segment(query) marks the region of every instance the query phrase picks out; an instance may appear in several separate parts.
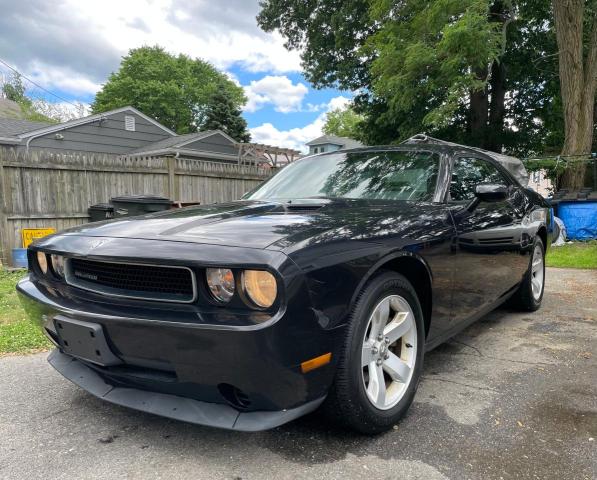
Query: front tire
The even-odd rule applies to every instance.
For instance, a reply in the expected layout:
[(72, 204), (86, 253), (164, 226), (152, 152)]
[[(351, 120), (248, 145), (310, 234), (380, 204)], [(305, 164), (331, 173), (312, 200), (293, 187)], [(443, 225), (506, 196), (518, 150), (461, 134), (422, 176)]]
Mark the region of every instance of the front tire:
[(527, 272), (517, 291), (512, 298), (514, 306), (524, 311), (535, 311), (540, 308), (544, 292), (545, 276), (545, 250), (541, 238), (537, 236), (533, 245), (533, 251)]
[(348, 329), (333, 384), (324, 405), (325, 413), (339, 424), (365, 434), (376, 434), (390, 429), (405, 413), (413, 401), (421, 375), (424, 353), (425, 335), (422, 311), (415, 290), (405, 277), (393, 272), (384, 272), (369, 281), (359, 296), (349, 318)]

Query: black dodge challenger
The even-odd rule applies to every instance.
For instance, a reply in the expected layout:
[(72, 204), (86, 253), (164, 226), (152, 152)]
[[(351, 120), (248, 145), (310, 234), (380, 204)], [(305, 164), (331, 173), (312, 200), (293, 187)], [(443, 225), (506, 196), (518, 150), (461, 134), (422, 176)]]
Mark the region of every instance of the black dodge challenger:
[(294, 162), (241, 200), (84, 225), (38, 241), (28, 250), (30, 273), (17, 287), (27, 310), (56, 346), (48, 361), (66, 378), (105, 401), (184, 421), (235, 430), (256, 431), (275, 427), (321, 407), (328, 416), (357, 431), (374, 434), (392, 427), (412, 403), (423, 367), (424, 354), (506, 300), (526, 311), (539, 309), (544, 292), (544, 254), (551, 242), (552, 216), (543, 198), (524, 187), (524, 167), (511, 158), (453, 144), (416, 139), (402, 146), (365, 148), (315, 155)]

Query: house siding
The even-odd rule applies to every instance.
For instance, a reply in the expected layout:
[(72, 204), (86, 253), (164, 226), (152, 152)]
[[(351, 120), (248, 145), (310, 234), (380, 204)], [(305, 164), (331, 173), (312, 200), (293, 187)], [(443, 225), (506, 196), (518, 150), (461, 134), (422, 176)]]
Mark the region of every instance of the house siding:
[[(30, 148), (38, 148), (48, 150), (61, 150), (124, 154), (147, 144), (162, 140), (171, 136), (165, 131), (133, 112), (120, 112), (106, 115), (105, 120), (100, 123), (99, 121), (71, 127), (35, 138), (29, 143)], [(135, 131), (125, 130), (124, 119), (125, 115), (135, 116)], [(61, 140), (55, 138), (57, 132), (65, 137)]]
[(220, 153), (238, 156), (238, 148), (225, 137), (220, 134), (214, 134), (207, 137), (185, 145), (181, 148), (189, 150), (195, 150)]
[(337, 151), (342, 147), (341, 145), (333, 144), (319, 144), (315, 145), (311, 145), (309, 148), (309, 154), (320, 153), (330, 152)]

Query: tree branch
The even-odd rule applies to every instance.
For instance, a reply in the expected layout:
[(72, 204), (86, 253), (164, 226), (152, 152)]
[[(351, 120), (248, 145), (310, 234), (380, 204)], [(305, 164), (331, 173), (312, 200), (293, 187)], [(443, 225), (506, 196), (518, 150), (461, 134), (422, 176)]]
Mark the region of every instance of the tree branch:
[(501, 49), (500, 58), (504, 56), (506, 51), (507, 43), (507, 29), (510, 23), (517, 20), (516, 15), (513, 9), (512, 2), (508, 1), (503, 3), (507, 6), (506, 10), (509, 14), (504, 20), (502, 27), (502, 45)]

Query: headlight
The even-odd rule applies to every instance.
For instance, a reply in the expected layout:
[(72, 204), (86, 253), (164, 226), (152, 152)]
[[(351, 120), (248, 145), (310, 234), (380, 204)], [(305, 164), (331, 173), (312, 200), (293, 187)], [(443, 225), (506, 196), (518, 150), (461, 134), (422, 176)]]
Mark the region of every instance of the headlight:
[(62, 278), (64, 277), (64, 257), (60, 255), (51, 254), (51, 263), (53, 272), (58, 276)]
[(206, 268), (206, 278), (208, 286), (214, 298), (221, 302), (229, 302), (234, 294), (235, 286), (234, 274), (230, 269), (222, 268)]
[(274, 276), (270, 273), (266, 271), (254, 270), (244, 270), (242, 277), (242, 282), (243, 290), (251, 300), (258, 306), (264, 308), (268, 308), (275, 302), (277, 295), (277, 284)]
[(537, 209), (532, 211), (531, 214), (531, 222), (545, 222), (547, 217), (547, 209), (541, 208), (543, 209)]
[(47, 273), (48, 269), (47, 257), (45, 253), (43, 252), (38, 251), (36, 255), (39, 268), (44, 275)]

